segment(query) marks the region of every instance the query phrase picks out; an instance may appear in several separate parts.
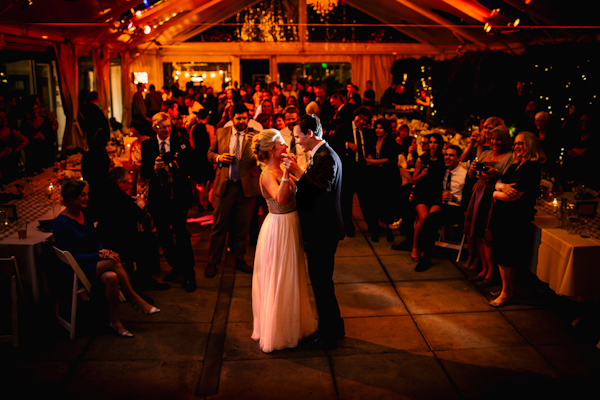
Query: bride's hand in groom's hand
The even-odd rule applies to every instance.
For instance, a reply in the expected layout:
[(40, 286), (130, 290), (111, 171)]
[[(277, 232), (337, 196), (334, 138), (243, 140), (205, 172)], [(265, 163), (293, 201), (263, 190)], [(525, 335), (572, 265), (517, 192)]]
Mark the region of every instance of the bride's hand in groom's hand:
[(298, 165), (294, 156), (284, 153), (283, 156), (283, 164), (286, 170), (290, 173), (296, 176), (300, 176), (297, 174), (303, 172), (299, 165)]

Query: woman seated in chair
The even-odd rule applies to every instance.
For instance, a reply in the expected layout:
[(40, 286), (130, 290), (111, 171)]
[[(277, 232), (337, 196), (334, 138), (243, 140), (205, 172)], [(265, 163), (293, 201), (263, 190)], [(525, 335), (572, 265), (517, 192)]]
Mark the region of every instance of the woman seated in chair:
[(119, 255), (115, 252), (108, 249), (104, 249), (97, 236), (93, 222), (86, 215), (85, 210), (87, 206), (89, 189), (86, 181), (73, 179), (62, 184), (61, 193), (65, 209), (55, 220), (53, 228), (53, 233), (58, 247), (71, 253), (91, 283), (100, 282), (105, 286), (105, 296), (108, 303), (110, 318), (109, 326), (121, 337), (129, 337), (133, 336), (122, 324), (118, 316), (119, 291), (123, 290), (124, 294), (132, 304), (136, 308), (148, 315), (161, 311), (144, 301), (132, 288), (127, 274), (121, 263)]

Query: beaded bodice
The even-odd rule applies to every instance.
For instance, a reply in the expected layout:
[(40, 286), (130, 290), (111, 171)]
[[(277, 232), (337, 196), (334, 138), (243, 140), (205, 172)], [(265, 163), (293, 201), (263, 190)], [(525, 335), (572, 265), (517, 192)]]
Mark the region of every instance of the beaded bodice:
[[(265, 170), (261, 175), (261, 182), (260, 186), (262, 194), (265, 199), (270, 213), (277, 214), (284, 214), (289, 213), (296, 210), (296, 186), (294, 182), (290, 179), (290, 194), (288, 200), (286, 204), (280, 204), (267, 193), (262, 184), (262, 175), (269, 170)], [(276, 176), (277, 181), (281, 184), (281, 178), (272, 172), (270, 170), (269, 172)]]

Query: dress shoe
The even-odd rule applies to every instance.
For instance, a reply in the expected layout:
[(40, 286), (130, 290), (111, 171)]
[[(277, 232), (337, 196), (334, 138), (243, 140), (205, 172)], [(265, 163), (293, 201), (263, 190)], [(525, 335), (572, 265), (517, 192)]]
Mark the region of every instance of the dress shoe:
[(175, 281), (179, 276), (180, 278), (181, 274), (177, 269), (173, 268), (169, 273), (167, 273), (163, 279), (166, 282), (170, 282)]
[(253, 268), (244, 261), (246, 260), (241, 259), (237, 259), (235, 263), (235, 267), (236, 269), (246, 273), (251, 273), (253, 272)]
[(123, 338), (133, 338), (133, 334), (132, 334), (127, 330), (123, 328), (124, 329), (119, 329), (112, 324), (110, 321), (109, 326), (113, 331), (115, 333), (119, 336)]
[(393, 242), (395, 238), (393, 232), (389, 229), (387, 229), (386, 232), (386, 238), (388, 242)]
[(432, 263), (430, 259), (428, 258), (423, 258), (417, 265), (414, 270), (416, 272), (421, 272), (425, 271), (431, 267)]
[(214, 264), (208, 263), (205, 270), (205, 275), (207, 278), (211, 278), (215, 276), (216, 274), (216, 265)]
[(372, 233), (371, 238), (372, 241), (375, 242), (379, 242), (379, 237), (378, 233)]
[(499, 298), (492, 300), (489, 304), (494, 307), (500, 307), (508, 305), (512, 303), (512, 298), (508, 298), (502, 299)]
[(348, 230), (344, 233), (346, 233), (346, 236), (351, 237), (355, 237), (355, 232), (353, 229), (352, 231)]
[(315, 334), (304, 340), (299, 343), (298, 347), (302, 349), (309, 350), (322, 350), (333, 349), (337, 348), (337, 343), (335, 339), (325, 339), (317, 334)]
[(197, 288), (196, 281), (195, 283), (195, 278), (190, 278), (188, 279), (184, 279), (183, 284), (183, 286), (186, 292), (190, 293), (195, 291)]
[(390, 229), (397, 230), (400, 228), (402, 221), (402, 219), (398, 219), (400, 220), (393, 222), (394, 223), (388, 225), (389, 230)]
[(156, 307), (152, 306), (149, 310), (142, 312), (146, 315), (152, 315), (157, 313), (161, 311), (161, 310)]

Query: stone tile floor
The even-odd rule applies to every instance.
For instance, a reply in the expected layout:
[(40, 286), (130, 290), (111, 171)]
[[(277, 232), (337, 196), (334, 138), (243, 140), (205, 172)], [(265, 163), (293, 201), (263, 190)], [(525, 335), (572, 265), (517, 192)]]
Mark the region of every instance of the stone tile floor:
[[(134, 339), (121, 339), (90, 323), (94, 313), (82, 306), (77, 337), (70, 341), (65, 330), (53, 323), (51, 303), (25, 310), (22, 346), (15, 350), (7, 342), (0, 345), (0, 378), (7, 393), (16, 393), (12, 398), (57, 395), (67, 399), (467, 399), (542, 396), (578, 398), (592, 389), (600, 376), (600, 329), (597, 308), (556, 297), (526, 273), (519, 277), (520, 302), (498, 309), (489, 306), (490, 289), (480, 289), (466, 279), (470, 273), (452, 261), (456, 254), (440, 252), (428, 272), (416, 273), (408, 252), (392, 250), (384, 235), (379, 243), (372, 243), (362, 220), (357, 218), (357, 236), (340, 242), (336, 258), (335, 288), (346, 325), (346, 336), (333, 351), (312, 351), (293, 349), (264, 354), (252, 339), (251, 276), (234, 270), (229, 256), (213, 280), (203, 276), (210, 225), (189, 224), (195, 249), (198, 290), (190, 295), (176, 281), (168, 291), (146, 292), (163, 312), (147, 317), (122, 304), (124, 325), (134, 333)], [(396, 235), (395, 244), (404, 239)], [(252, 263), (252, 253), (245, 258)], [(163, 262), (164, 274), (169, 267)]]

